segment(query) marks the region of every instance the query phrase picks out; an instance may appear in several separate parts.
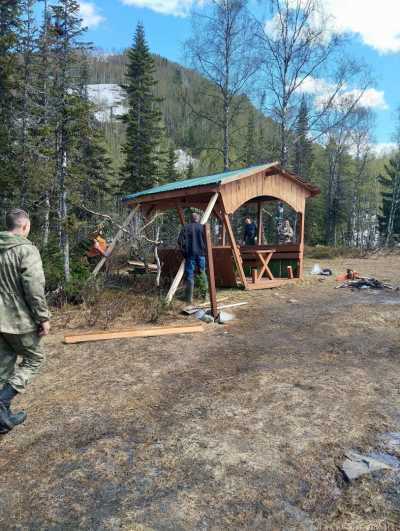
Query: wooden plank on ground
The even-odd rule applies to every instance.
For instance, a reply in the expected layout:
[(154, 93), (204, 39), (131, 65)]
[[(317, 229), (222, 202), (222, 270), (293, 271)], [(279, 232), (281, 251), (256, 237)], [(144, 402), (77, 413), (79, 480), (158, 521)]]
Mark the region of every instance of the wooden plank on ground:
[(180, 326), (165, 326), (159, 327), (139, 328), (123, 330), (107, 331), (99, 331), (95, 332), (65, 335), (64, 342), (68, 344), (72, 344), (84, 342), (97, 341), (101, 341), (115, 339), (142, 337), (152, 337), (177, 334), (184, 334), (202, 332), (204, 329), (202, 325), (197, 323), (195, 324)]

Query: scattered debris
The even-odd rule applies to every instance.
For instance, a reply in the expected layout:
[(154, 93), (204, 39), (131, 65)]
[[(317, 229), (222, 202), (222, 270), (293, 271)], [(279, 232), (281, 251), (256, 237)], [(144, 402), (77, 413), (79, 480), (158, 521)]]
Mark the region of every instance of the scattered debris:
[(204, 322), (209, 323), (214, 322), (214, 319), (212, 315), (205, 310), (201, 309), (197, 311), (196, 311), (194, 315), (196, 318)]
[(315, 264), (312, 269), (311, 272), (312, 275), (320, 275), (322, 271), (322, 270), (319, 264)]
[(374, 278), (363, 277), (359, 277), (355, 280), (348, 280), (335, 288), (346, 288), (369, 289), (389, 289), (393, 291), (394, 287), (388, 284), (380, 282), (380, 281)]
[(224, 324), (230, 321), (235, 320), (235, 316), (232, 314), (227, 312), (221, 311), (218, 316), (216, 320), (216, 322), (220, 324)]
[[(187, 315), (191, 315), (196, 314), (199, 310), (203, 309), (206, 311), (211, 309), (211, 308), (208, 302), (206, 305), (190, 306), (183, 308), (182, 313)], [(247, 302), (241, 302), (239, 303), (235, 303), (222, 305), (218, 305), (218, 310), (235, 307), (246, 305), (249, 303)]]
[(190, 324), (192, 325), (178, 326), (165, 326), (146, 328), (140, 328), (124, 330), (107, 331), (109, 332), (102, 331), (70, 335), (65, 335), (64, 340), (65, 343), (70, 344), (93, 341), (101, 341), (106, 340), (139, 337), (150, 337), (166, 335), (190, 333), (200, 332), (204, 330), (200, 324)]
[(315, 264), (312, 269), (311, 272), (312, 275), (331, 276), (333, 273), (331, 269), (327, 268), (321, 268), (319, 264)]
[(354, 451), (349, 451), (345, 456), (346, 458), (341, 467), (341, 469), (348, 481), (351, 481), (363, 475), (371, 473), (380, 470), (395, 470), (400, 468), (400, 461), (396, 458), (388, 454), (380, 453), (371, 453), (365, 456)]
[(359, 273), (350, 269), (346, 269), (348, 270), (344, 273), (339, 274), (336, 278), (336, 281), (341, 282), (345, 281), (346, 280), (353, 280), (363, 278), (361, 277), (360, 277)]

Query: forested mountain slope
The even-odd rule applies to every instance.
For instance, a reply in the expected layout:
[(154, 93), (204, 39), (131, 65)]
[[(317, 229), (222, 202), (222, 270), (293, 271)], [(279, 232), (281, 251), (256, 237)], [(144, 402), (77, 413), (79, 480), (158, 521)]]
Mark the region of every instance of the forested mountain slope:
[[(194, 71), (154, 54), (156, 70), (155, 75), (157, 82), (156, 95), (161, 99), (160, 103), (165, 129), (165, 138), (172, 141), (176, 149), (183, 149), (201, 162), (195, 169), (196, 173), (220, 170), (218, 146), (220, 141), (218, 128), (203, 117), (203, 107), (210, 104), (210, 99), (204, 95), (212, 90), (211, 83)], [(233, 165), (239, 166), (272, 160), (277, 157), (277, 147), (274, 143), (276, 128), (273, 122), (262, 114), (249, 100), (247, 96), (243, 96), (245, 101), (240, 113), (235, 118), (235, 129), (233, 133)], [(124, 84), (127, 59), (127, 54), (124, 52), (112, 54), (93, 54), (90, 60), (89, 82), (91, 86), (91, 93), (95, 93), (94, 101), (110, 102), (110, 94), (114, 96), (111, 113), (115, 116), (121, 113), (121, 92), (118, 87)], [(119, 127), (115, 125), (105, 124), (107, 139), (112, 148), (113, 156), (119, 158), (117, 151), (118, 138), (123, 134)], [(106, 114), (108, 123), (110, 116), (110, 106), (108, 105)], [(100, 85), (97, 90), (92, 85)]]

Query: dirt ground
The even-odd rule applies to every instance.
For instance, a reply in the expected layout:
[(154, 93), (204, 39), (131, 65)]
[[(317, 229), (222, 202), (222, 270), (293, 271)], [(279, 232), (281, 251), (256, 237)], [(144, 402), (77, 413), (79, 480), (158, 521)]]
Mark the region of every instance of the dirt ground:
[[(48, 340), (48, 360), (45, 370), (16, 405), (29, 411), (28, 422), (0, 440), (0, 530), (235, 530), (250, 529), (274, 531), (310, 530), (400, 530), (400, 473), (382, 471), (347, 484), (338, 469), (346, 450), (366, 451), (379, 449), (379, 435), (388, 431), (400, 431), (400, 292), (379, 292), (336, 289), (334, 279), (321, 281), (309, 276), (302, 284), (281, 289), (223, 294), (234, 300), (247, 300), (250, 304), (234, 311), (238, 320), (228, 325), (206, 325), (206, 333), (66, 346), (57, 334)], [(400, 256), (390, 256), (371, 259), (320, 261), (320, 266), (330, 266), (338, 273), (348, 267), (400, 286)]]

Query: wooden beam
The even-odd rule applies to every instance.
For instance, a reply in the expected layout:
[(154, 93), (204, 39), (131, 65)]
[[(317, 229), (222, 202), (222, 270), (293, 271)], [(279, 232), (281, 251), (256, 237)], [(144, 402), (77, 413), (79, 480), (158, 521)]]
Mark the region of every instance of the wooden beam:
[(257, 212), (257, 245), (262, 245), (263, 243), (263, 236), (264, 232), (263, 227), (263, 214), (262, 203), (260, 200), (257, 204), (258, 211)]
[(209, 293), (211, 308), (211, 314), (215, 320), (218, 316), (218, 312), (216, 295), (215, 278), (213, 255), (211, 235), (210, 225), (207, 222), (204, 227), (204, 235), (206, 244), (207, 260), (207, 273), (208, 277)]
[(110, 331), (109, 332), (103, 331), (70, 335), (65, 335), (64, 340), (65, 343), (70, 344), (93, 341), (101, 341), (105, 340), (129, 338), (140, 337), (151, 337), (176, 334), (196, 333), (205, 330), (201, 324), (192, 324), (194, 325), (176, 326), (169, 326), (146, 328), (139, 328), (126, 330)]
[(244, 287), (247, 288), (247, 282), (244, 271), (241, 257), (239, 249), (236, 243), (235, 237), (232, 229), (228, 215), (224, 212), (223, 216), (226, 229), (230, 239), (231, 245), (232, 250), (236, 265), (237, 266), (241, 281)]
[(304, 231), (305, 221), (304, 210), (303, 208), (303, 212), (298, 212), (298, 214), (300, 218), (298, 225), (299, 229), (299, 242), (300, 246), (298, 264), (298, 277), (303, 280), (304, 274)]
[(183, 210), (181, 206), (179, 204), (176, 208), (177, 210), (181, 225), (185, 225), (185, 219)]
[[(175, 294), (184, 275), (185, 265), (185, 260), (183, 260), (177, 273), (167, 294), (166, 299), (167, 304), (170, 304)], [(203, 226), (207, 222), (219, 197), (219, 193), (215, 192), (211, 198), (205, 211), (204, 212), (200, 222)]]
[(120, 240), (124, 233), (123, 229), (127, 227), (130, 223), (137, 212), (137, 208), (132, 209), (130, 213), (124, 222), (121, 229), (120, 228), (113, 240), (107, 249), (108, 256), (106, 257), (103, 256), (99, 262), (94, 269), (89, 278), (95, 278), (105, 263), (107, 259), (112, 253), (118, 241)]
[(222, 246), (226, 246), (226, 228), (224, 223), (222, 223)]

